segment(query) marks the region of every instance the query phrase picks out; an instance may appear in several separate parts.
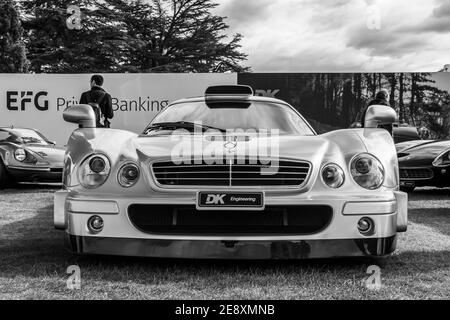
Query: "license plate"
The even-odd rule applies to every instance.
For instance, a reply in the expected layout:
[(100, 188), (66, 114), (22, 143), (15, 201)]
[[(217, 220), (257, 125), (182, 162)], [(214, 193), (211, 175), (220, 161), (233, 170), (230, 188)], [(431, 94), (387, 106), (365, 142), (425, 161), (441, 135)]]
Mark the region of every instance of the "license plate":
[(219, 191), (215, 192), (213, 191), (209, 192), (199, 192), (197, 195), (197, 209), (202, 210), (214, 209), (219, 210), (264, 210), (264, 192), (223, 192)]

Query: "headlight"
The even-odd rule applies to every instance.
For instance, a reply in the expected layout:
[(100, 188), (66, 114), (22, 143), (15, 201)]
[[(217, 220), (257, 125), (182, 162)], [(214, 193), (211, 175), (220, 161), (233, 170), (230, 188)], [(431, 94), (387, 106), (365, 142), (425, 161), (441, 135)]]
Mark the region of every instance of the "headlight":
[(354, 180), (357, 183), (362, 187), (367, 189), (372, 190), (376, 189), (380, 187), (384, 181), (384, 169), (380, 161), (373, 156), (369, 154), (361, 154), (354, 158), (351, 164), (351, 173)]
[(437, 157), (436, 158), (433, 162), (433, 166), (441, 167), (442, 166), (446, 166), (450, 165), (450, 150), (446, 150)]
[(34, 164), (38, 161), (37, 159), (31, 152), (21, 148), (19, 148), (14, 151), (14, 157), (17, 161), (29, 164)]
[(344, 182), (344, 173), (343, 171), (338, 165), (334, 164), (328, 164), (322, 168), (322, 180), (323, 180), (325, 184), (332, 188), (339, 188)]
[(140, 171), (138, 166), (132, 163), (128, 163), (121, 167), (118, 174), (118, 180), (119, 184), (123, 187), (130, 187), (134, 185), (138, 180), (139, 179)]
[(91, 189), (96, 188), (100, 186), (108, 179), (110, 172), (110, 168), (111, 168), (109, 159), (103, 155), (97, 154), (91, 156), (84, 160), (78, 170), (78, 178), (80, 183), (83, 187)]
[(17, 161), (21, 162), (25, 161), (25, 160), (27, 157), (26, 151), (23, 149), (19, 148), (14, 151), (14, 157)]

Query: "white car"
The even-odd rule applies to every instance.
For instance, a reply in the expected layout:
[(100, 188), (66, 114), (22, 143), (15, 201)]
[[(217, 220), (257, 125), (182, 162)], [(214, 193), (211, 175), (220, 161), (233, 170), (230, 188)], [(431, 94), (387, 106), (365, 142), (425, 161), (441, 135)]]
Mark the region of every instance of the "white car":
[[(152, 257), (250, 259), (292, 259), (352, 256), (385, 256), (395, 251), (398, 233), (407, 230), (407, 195), (399, 190), (399, 176), (397, 156), (392, 138), (386, 130), (375, 128), (379, 125), (396, 122), (395, 111), (383, 106), (372, 106), (367, 112), (365, 129), (345, 129), (318, 135), (297, 110), (281, 100), (253, 96), (251, 88), (243, 86), (208, 87), (205, 96), (175, 101), (155, 117), (141, 134), (115, 129), (95, 128), (95, 117), (89, 105), (70, 106), (63, 114), (66, 121), (78, 123), (81, 127), (74, 131), (68, 142), (63, 176), (64, 189), (55, 194), (55, 227), (65, 231), (70, 249), (77, 253)], [(277, 153), (268, 153), (260, 146), (269, 146)], [(265, 135), (270, 131), (278, 134)]]

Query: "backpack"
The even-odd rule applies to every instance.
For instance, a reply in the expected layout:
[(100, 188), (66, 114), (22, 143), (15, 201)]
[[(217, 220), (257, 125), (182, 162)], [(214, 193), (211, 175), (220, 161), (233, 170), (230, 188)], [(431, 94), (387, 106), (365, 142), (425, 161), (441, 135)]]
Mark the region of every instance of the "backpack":
[(99, 127), (105, 127), (101, 122), (102, 114), (100, 106), (100, 104), (103, 100), (106, 95), (106, 93), (104, 92), (102, 92), (100, 97), (98, 98), (96, 102), (93, 101), (91, 97), (91, 93), (89, 90), (87, 93), (87, 100), (89, 101), (88, 103), (92, 108), (95, 114), (96, 120), (96, 126)]

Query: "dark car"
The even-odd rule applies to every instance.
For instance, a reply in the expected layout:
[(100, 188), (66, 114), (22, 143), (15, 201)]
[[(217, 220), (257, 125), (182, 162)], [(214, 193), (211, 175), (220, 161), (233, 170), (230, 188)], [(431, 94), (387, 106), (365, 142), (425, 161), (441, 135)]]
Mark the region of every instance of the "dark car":
[(65, 150), (57, 147), (43, 135), (34, 129), (7, 127), (0, 127), (0, 189), (14, 182), (62, 182), (63, 163)]
[[(402, 123), (394, 123), (393, 126), (393, 135), (394, 143), (396, 144), (404, 142), (409, 141), (419, 140), (420, 138), (417, 128), (408, 124)], [(360, 121), (356, 121), (351, 124), (350, 128), (359, 128), (362, 126), (361, 125)]]
[(450, 140), (435, 141), (431, 140), (417, 140), (396, 144), (399, 162), (400, 182), (401, 189), (405, 191), (412, 192), (417, 187), (429, 186), (440, 187), (450, 187)]
[(418, 131), (416, 127), (405, 124), (394, 124), (393, 133), (394, 143), (398, 144), (399, 143), (410, 141), (420, 140), (421, 139), (419, 135)]

